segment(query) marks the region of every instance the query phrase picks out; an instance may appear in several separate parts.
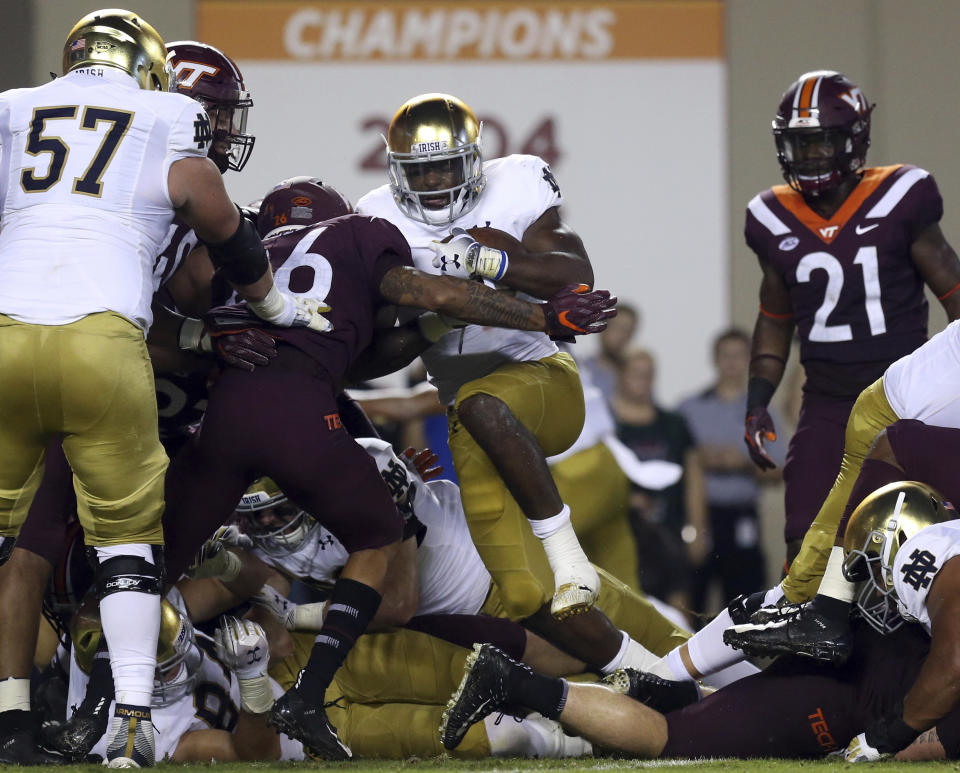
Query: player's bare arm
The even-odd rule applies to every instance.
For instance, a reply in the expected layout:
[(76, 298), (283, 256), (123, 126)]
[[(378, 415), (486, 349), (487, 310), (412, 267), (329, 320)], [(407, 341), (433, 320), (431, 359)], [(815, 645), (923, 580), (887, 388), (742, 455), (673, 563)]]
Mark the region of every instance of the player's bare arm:
[(794, 328), (792, 309), (788, 289), (779, 273), (767, 261), (760, 261), (763, 274), (760, 290), (760, 306), (753, 334), (749, 376), (767, 379), (776, 389), (782, 378), (790, 349)]
[(510, 287), (538, 297), (547, 298), (565, 286), (575, 283), (593, 286), (594, 278), (593, 270), (582, 241), (578, 235), (561, 220), (558, 207), (551, 207), (529, 226), (519, 241), (507, 233), (494, 228), (480, 227), (469, 229), (468, 233), (481, 244), (505, 251), (509, 258), (509, 266), (500, 281)]
[(431, 275), (409, 267), (396, 267), (386, 272), (379, 287), (380, 294), (388, 300), (399, 305), (415, 307), (446, 314), (466, 322), (525, 330), (546, 331), (546, 321), (542, 309), (537, 305), (519, 299), (510, 294), (493, 290), (477, 282), (448, 277)]
[(933, 223), (920, 232), (910, 247), (911, 257), (926, 284), (939, 300), (951, 321), (960, 318), (960, 260), (952, 247), (946, 240), (938, 223)]
[(946, 752), (940, 740), (936, 728), (932, 728), (919, 736), (912, 744), (895, 755), (896, 760), (915, 761), (945, 759)]
[(347, 375), (348, 383), (356, 383), (385, 376), (409, 364), (433, 343), (421, 334), (417, 319), (407, 324), (396, 328), (376, 330), (370, 345), (356, 358)]
[(903, 721), (919, 732), (928, 730), (960, 703), (960, 559), (952, 558), (945, 563), (934, 579), (926, 601), (927, 611), (931, 620), (931, 645), (929, 653), (914, 683), (903, 702)]
[(205, 245), (199, 244), (191, 250), (181, 265), (164, 285), (173, 298), (177, 308), (187, 315), (199, 317), (212, 307), (211, 286), (215, 270)]

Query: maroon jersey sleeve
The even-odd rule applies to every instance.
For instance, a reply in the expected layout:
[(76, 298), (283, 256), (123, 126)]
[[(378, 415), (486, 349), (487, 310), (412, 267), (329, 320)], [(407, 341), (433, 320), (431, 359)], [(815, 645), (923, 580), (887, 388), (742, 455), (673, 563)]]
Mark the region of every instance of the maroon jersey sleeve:
[[(927, 173), (910, 186), (909, 195), (905, 196), (902, 201), (899, 215), (903, 222), (912, 243), (920, 232), (932, 224), (937, 223), (943, 218), (943, 204), (942, 197), (936, 182), (932, 175)], [(921, 174), (925, 171), (909, 165), (903, 165), (901, 176), (911, 174)]]

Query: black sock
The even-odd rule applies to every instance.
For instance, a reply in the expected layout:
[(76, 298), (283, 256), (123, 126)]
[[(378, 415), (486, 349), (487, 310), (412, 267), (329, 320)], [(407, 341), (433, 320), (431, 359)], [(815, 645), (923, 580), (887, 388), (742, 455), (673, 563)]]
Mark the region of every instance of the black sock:
[(838, 599), (825, 595), (817, 594), (814, 598), (812, 603), (816, 611), (831, 620), (842, 623), (848, 620), (850, 612), (851, 602), (842, 601)]
[(509, 690), (511, 703), (536, 711), (546, 718), (556, 720), (565, 706), (568, 690), (568, 683), (564, 679), (549, 677), (536, 673), (528, 667), (518, 664), (511, 671)]
[(32, 713), (24, 710), (8, 710), (0, 712), (0, 738), (4, 738), (18, 731), (25, 730), (30, 730), (31, 732), (35, 729), (36, 723)]
[(105, 657), (96, 657), (93, 662), (89, 680), (84, 698), (77, 710), (85, 714), (97, 716), (104, 719), (108, 717), (108, 711), (110, 704), (114, 697), (114, 687), (111, 667), (109, 659)]
[(357, 638), (364, 632), (376, 612), (381, 600), (381, 594), (369, 586), (353, 580), (340, 578), (335, 584), (323, 625), (316, 639), (308, 661), (298, 680), (296, 687), (322, 700), (324, 692), (331, 682), (335, 673), (345, 659)]

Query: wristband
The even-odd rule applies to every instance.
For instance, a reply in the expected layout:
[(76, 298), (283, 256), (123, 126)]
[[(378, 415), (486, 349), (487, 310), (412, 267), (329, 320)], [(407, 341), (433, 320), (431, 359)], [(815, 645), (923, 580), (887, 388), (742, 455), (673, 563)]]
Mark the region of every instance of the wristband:
[(293, 618), (293, 626), (291, 630), (300, 631), (318, 631), (322, 628), (327, 608), (329, 602), (313, 602), (315, 603), (300, 604), (295, 608)]
[(769, 404), (772, 397), (776, 390), (776, 386), (767, 379), (759, 376), (753, 376), (749, 378), (747, 393), (747, 412), (756, 407), (765, 407)]
[(202, 320), (188, 317), (185, 317), (182, 322), (179, 330), (178, 341), (180, 350), (197, 352), (208, 351), (212, 351), (203, 347), (204, 324)]
[(265, 674), (260, 676), (247, 679), (238, 677), (238, 682), (241, 706), (244, 711), (253, 714), (264, 714), (272, 708), (275, 701), (269, 677)]
[(259, 301), (247, 301), (248, 306), (257, 316), (266, 321), (271, 323), (283, 317), (287, 307), (286, 300), (274, 284), (265, 297)]

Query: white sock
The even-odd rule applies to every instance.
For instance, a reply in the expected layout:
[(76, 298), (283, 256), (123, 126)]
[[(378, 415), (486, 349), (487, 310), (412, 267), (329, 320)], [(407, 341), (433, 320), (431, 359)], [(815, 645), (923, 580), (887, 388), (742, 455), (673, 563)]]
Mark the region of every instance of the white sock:
[(625, 631), (619, 631), (622, 635), (621, 644), (619, 650), (612, 660), (605, 665), (601, 667), (601, 672), (605, 675), (612, 673), (621, 667), (621, 664), (627, 651), (631, 638)]
[[(156, 654), (160, 625), (161, 596), (132, 591), (121, 591), (106, 596), (99, 605), (102, 626), (109, 650), (117, 704), (147, 707), (151, 706), (156, 666)], [(153, 564), (152, 546), (145, 544), (128, 544), (96, 548), (100, 562), (116, 556), (137, 556)]]
[(30, 678), (18, 678), (12, 677), (0, 681), (0, 712), (15, 710), (30, 711)]
[(687, 671), (683, 664), (679, 646), (671, 650), (668, 654), (657, 661), (649, 667), (649, 672), (664, 679), (671, 681), (694, 681), (693, 678)]
[(590, 576), (577, 579), (592, 581), (591, 589), (598, 590), (599, 581), (594, 570), (581, 546), (570, 521), (570, 507), (565, 504), (560, 513), (547, 519), (530, 521), (533, 532), (541, 540), (550, 565), (555, 575), (565, 577), (573, 570), (580, 574), (586, 573)]
[(633, 668), (642, 671), (648, 671), (650, 668), (658, 659), (656, 655), (642, 645), (631, 638), (628, 638), (628, 645), (620, 666), (622, 668)]
[(533, 532), (538, 538), (542, 540), (554, 534), (566, 526), (570, 524), (570, 509), (566, 503), (558, 514), (544, 519), (529, 521)]
[(833, 546), (830, 553), (825, 571), (818, 590), (818, 595), (824, 595), (848, 604), (853, 602), (857, 585), (848, 581), (844, 576), (842, 570), (844, 559), (844, 549), (839, 546)]
[(506, 714), (497, 722), (497, 715), (490, 715), (483, 719), (491, 749), (491, 756), (500, 757), (517, 757), (556, 758), (588, 755), (592, 753), (592, 748), (588, 741), (572, 736), (566, 736), (558, 723), (533, 712), (520, 722)]
[(760, 672), (761, 669), (758, 668), (748, 660), (744, 660), (722, 669), (703, 679), (703, 684), (709, 687), (718, 689), (746, 677)]

